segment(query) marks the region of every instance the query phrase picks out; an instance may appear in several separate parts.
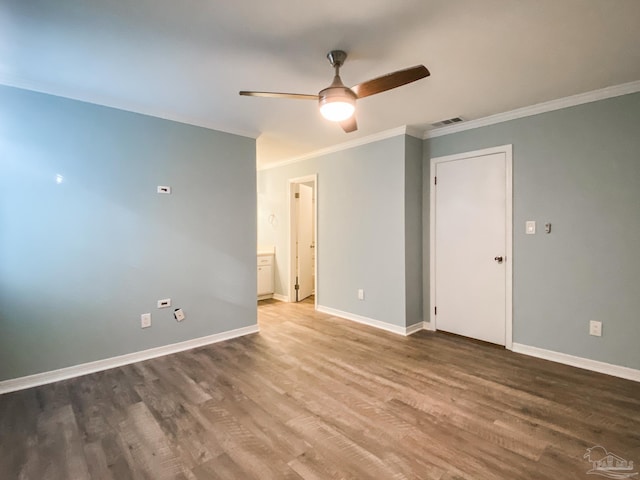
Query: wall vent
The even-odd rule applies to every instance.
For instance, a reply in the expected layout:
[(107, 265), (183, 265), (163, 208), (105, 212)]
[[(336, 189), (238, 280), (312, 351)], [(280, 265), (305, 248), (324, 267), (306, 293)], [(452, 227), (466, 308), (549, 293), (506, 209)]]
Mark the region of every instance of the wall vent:
[(433, 127), (441, 127), (457, 123), (463, 122), (464, 120), (463, 118), (458, 116), (459, 117), (455, 117), (448, 119), (443, 120), (432, 124)]

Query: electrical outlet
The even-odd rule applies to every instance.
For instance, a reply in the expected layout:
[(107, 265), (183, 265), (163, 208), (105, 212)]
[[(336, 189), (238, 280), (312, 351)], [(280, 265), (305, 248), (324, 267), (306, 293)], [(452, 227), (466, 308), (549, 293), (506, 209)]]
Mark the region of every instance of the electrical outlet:
[(171, 299), (169, 298), (165, 299), (159, 300), (157, 302), (157, 309), (166, 308), (170, 306), (171, 306)]
[(174, 310), (174, 316), (178, 322), (182, 322), (185, 318), (185, 315), (181, 308), (180, 310), (179, 308)]
[(146, 328), (151, 327), (151, 313), (146, 313), (141, 315), (141, 328)]
[(359, 300), (364, 300), (364, 290), (362, 289), (358, 289), (357, 295)]
[(598, 336), (598, 337), (602, 336), (602, 322), (596, 321), (590, 321), (589, 328), (589, 334), (593, 336)]

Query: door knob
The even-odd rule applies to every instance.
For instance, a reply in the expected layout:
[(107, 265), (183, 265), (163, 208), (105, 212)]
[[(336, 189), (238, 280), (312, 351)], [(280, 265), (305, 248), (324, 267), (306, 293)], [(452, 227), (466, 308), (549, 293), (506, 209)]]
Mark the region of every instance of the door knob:
[(497, 256), (493, 259), (498, 263), (502, 263), (503, 261), (503, 257), (501, 256)]

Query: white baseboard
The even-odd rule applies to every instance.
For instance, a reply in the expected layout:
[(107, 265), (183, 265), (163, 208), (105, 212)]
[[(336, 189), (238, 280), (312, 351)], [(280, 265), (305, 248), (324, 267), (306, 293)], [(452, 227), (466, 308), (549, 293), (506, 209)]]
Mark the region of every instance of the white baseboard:
[(427, 321), (423, 321), (423, 329), (429, 331), (435, 331), (432, 324), (431, 323)]
[(273, 298), (275, 296), (272, 294), (264, 294), (266, 295), (261, 295), (257, 297), (258, 302), (259, 301)]
[(424, 329), (424, 322), (419, 322), (414, 324), (407, 327), (406, 327), (405, 331), (405, 335), (408, 336), (413, 334)]
[(0, 381), (0, 394), (21, 390), (80, 376), (167, 355), (211, 344), (246, 335), (259, 332), (258, 324), (246, 327), (172, 344), (123, 355), (95, 361), (51, 371), (40, 373), (18, 378)]
[(273, 299), (284, 302), (289, 302), (289, 297), (284, 295), (274, 293), (273, 295)]
[(403, 327), (351, 313), (342, 311), (328, 307), (317, 305), (316, 308), (317, 311), (367, 325), (393, 333), (405, 336), (411, 335), (417, 331), (422, 329), (422, 322), (408, 327)]
[(593, 360), (531, 346), (521, 344), (517, 343), (513, 343), (513, 352), (519, 353), (572, 366), (609, 375), (640, 382), (640, 370)]

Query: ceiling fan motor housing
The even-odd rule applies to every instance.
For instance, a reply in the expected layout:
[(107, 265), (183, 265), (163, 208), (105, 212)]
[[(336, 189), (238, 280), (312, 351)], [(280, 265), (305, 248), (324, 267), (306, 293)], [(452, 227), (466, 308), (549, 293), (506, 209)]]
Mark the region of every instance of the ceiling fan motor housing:
[(347, 57), (346, 51), (338, 50), (334, 50), (327, 53), (327, 57), (330, 63), (334, 67), (341, 67), (344, 63)]
[(335, 69), (335, 75), (333, 81), (330, 86), (324, 89), (319, 92), (319, 106), (322, 115), (329, 120), (338, 122), (343, 121), (351, 117), (354, 113), (357, 96), (352, 90), (344, 85), (338, 72), (346, 59), (347, 55), (344, 51), (338, 50), (334, 50), (327, 54), (328, 60)]
[(319, 103), (322, 107), (322, 105), (340, 99), (344, 101), (348, 101), (351, 100), (354, 104), (357, 97), (353, 91), (349, 88), (343, 85), (332, 85), (324, 89), (319, 92)]

